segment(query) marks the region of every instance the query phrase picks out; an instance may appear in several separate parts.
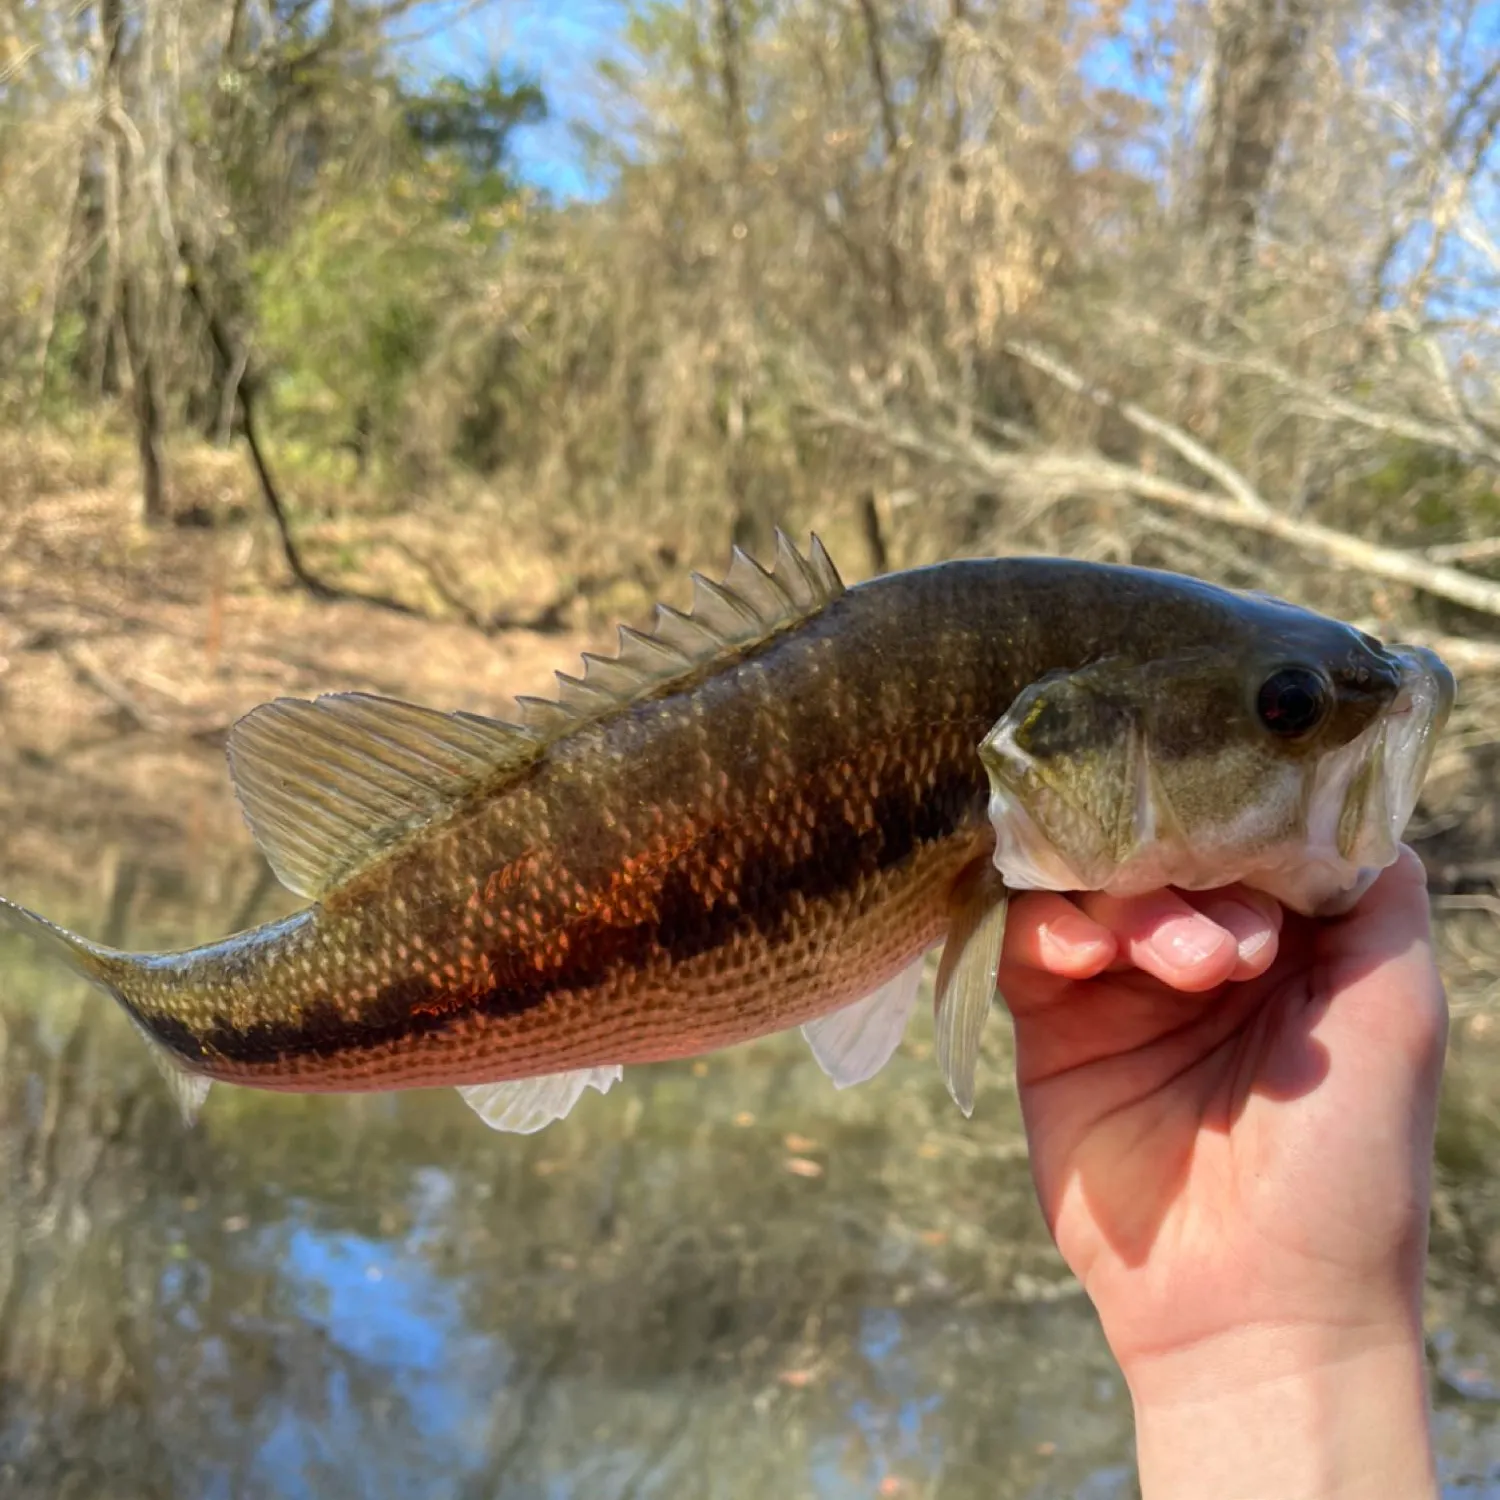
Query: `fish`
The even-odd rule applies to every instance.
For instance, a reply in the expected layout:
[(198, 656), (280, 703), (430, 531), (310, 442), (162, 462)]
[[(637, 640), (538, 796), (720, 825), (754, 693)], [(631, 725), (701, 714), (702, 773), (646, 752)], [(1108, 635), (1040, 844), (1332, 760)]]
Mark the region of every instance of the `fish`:
[(925, 957), (939, 944), (933, 1048), (947, 1088), (966, 1116), (973, 1110), (979, 1041), (992, 1007), (1009, 898), (1017, 890), (1205, 889), (1242, 881), (1308, 914), (1344, 910), (1394, 858), (1457, 688), (1431, 650), (1385, 645), (1348, 625), (1275, 598), (1164, 572), (1054, 558), (962, 558), (845, 585), (816, 535), (804, 552), (779, 532), (771, 568), (737, 550), (722, 584), (695, 574), (690, 611), (660, 605), (649, 633), (621, 627), (615, 655), (585, 654), (583, 676), (560, 674), (556, 698), (522, 698), (509, 721), (354, 692), (265, 703), (237, 722), (227, 738), (230, 774), (248, 824), (276, 876), (309, 904), (288, 917), (182, 952), (117, 952), (0, 899), (0, 921), (37, 939), (117, 1001), (152, 1049), (189, 1119), (214, 1081), (284, 1092), (355, 1092), (452, 1085), (490, 1127), (526, 1134), (566, 1115), (589, 1089), (605, 1094), (627, 1066), (692, 1057), (796, 1027), (836, 1087), (863, 1083), (891, 1059), (916, 1005)]

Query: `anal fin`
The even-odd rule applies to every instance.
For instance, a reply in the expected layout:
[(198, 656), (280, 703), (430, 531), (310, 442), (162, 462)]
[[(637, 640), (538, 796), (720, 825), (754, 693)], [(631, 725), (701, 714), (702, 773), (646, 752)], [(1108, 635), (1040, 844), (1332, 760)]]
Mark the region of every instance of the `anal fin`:
[(925, 953), (875, 991), (853, 1003), (803, 1025), (801, 1029), (820, 1067), (839, 1089), (863, 1083), (879, 1072), (888, 1062), (902, 1038), (917, 996), (925, 960)]
[(969, 867), (956, 881), (951, 902), (950, 928), (937, 975), (935, 1040), (937, 1059), (948, 1090), (966, 1117), (972, 1114), (975, 1091), (975, 1074), (983, 1031), (993, 1003), (1007, 916), (1007, 892), (998, 872), (988, 858)]
[(491, 1129), (513, 1133), (532, 1134), (568, 1114), (587, 1088), (593, 1088), (604, 1095), (622, 1076), (621, 1065), (608, 1065), (525, 1079), (458, 1087), (457, 1093)]

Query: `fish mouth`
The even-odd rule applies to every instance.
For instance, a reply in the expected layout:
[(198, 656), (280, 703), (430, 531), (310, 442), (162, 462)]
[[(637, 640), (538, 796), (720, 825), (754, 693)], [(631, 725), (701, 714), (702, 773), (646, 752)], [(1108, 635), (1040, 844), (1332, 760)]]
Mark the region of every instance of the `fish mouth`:
[(1397, 646), (1386, 653), (1400, 671), (1398, 690), (1384, 713), (1361, 735), (1325, 760), (1317, 770), (1310, 798), (1303, 869), (1290, 904), (1316, 915), (1335, 915), (1350, 909), (1398, 856), (1401, 838), (1415, 808), (1439, 736), (1448, 719), (1456, 697), (1456, 681), (1442, 660), (1428, 648)]
[(1382, 735), (1391, 818), (1399, 820), (1391, 833), (1397, 842), (1415, 805), (1431, 761), (1436, 742), (1447, 723), (1456, 699), (1457, 687), (1452, 673), (1436, 654), (1425, 647), (1395, 647), (1390, 653), (1401, 669), (1400, 687), (1383, 720)]
[(1415, 687), (1419, 681), (1424, 682), (1433, 705), (1432, 736), (1436, 737), (1446, 725), (1457, 697), (1457, 684), (1450, 670), (1437, 654), (1428, 648), (1416, 646), (1392, 647), (1391, 654), (1402, 667), (1402, 694), (1407, 696), (1407, 713), (1416, 707)]

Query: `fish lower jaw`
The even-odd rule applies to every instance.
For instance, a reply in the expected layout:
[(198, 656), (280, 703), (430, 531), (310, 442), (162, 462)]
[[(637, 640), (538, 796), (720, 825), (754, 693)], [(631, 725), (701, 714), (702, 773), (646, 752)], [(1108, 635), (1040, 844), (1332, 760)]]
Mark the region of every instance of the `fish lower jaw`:
[(1342, 914), (1355, 904), (1395, 856), (1376, 864), (1357, 864), (1341, 856), (1336, 849), (1310, 849), (1300, 844), (1235, 861), (1215, 862), (1190, 871), (1172, 870), (1168, 879), (1159, 879), (1152, 873), (1131, 871), (1117, 886), (1108, 887), (1114, 895), (1139, 895), (1167, 884), (1186, 891), (1218, 889), (1235, 883), (1271, 896), (1288, 909), (1310, 917)]
[(1019, 865), (995, 861), (1007, 886), (1014, 890), (1044, 890), (1062, 893), (1096, 891), (1122, 898), (1142, 896), (1166, 888), (1192, 892), (1242, 885), (1271, 896), (1289, 909), (1307, 916), (1334, 916), (1350, 910), (1395, 858), (1398, 850), (1393, 843), (1386, 858), (1365, 850), (1368, 862), (1354, 863), (1331, 848), (1319, 853), (1303, 847), (1241, 860), (1182, 858), (1178, 850), (1129, 860), (1103, 880), (1079, 878), (1058, 856), (1045, 864), (1033, 861)]
[(1289, 909), (1305, 915), (1337, 915), (1352, 907), (1399, 852), (1394, 839), (1363, 840), (1356, 860), (1344, 856), (1332, 842), (1310, 844), (1304, 839), (1236, 853), (1222, 848), (1198, 851), (1175, 839), (1151, 841), (1111, 867), (1076, 868), (1014, 804), (1007, 806), (1005, 819), (997, 821), (994, 863), (1006, 885), (1015, 890), (1035, 889), (1062, 892), (1100, 891), (1124, 899), (1171, 887), (1186, 891), (1211, 890), (1241, 884), (1274, 897)]

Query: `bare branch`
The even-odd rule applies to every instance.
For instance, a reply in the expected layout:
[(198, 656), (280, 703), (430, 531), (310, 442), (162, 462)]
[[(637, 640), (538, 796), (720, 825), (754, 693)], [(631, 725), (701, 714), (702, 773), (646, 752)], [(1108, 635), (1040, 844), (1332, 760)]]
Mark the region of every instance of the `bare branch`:
[(1313, 522), (1298, 520), (1268, 509), (1261, 513), (1093, 454), (1072, 454), (1058, 451), (1020, 455), (999, 452), (973, 439), (946, 439), (928, 434), (885, 414), (865, 415), (833, 404), (817, 403), (816, 410), (828, 422), (865, 434), (890, 447), (1018, 488), (1049, 487), (1056, 490), (1118, 498), (1133, 497), (1171, 506), (1207, 520), (1267, 535), (1344, 567), (1409, 586), (1489, 615), (1500, 617), (1500, 585), (1404, 551), (1373, 543)]
[(1437, 545), (1426, 548), (1424, 555), (1431, 561), (1442, 563), (1478, 563), (1500, 559), (1500, 538), (1492, 537), (1453, 544)]
[[(1369, 430), (1500, 465), (1500, 445), (1495, 444), (1461, 407), (1450, 428), (1401, 412), (1384, 411), (1351, 399), (1299, 375), (1272, 357), (1220, 351), (1174, 334), (1148, 319), (1131, 317), (1125, 326), (1163, 340), (1173, 351), (1200, 364), (1229, 368), (1263, 377), (1302, 399), (1298, 414), (1325, 421), (1340, 419)], [(1446, 377), (1446, 366), (1432, 372), (1441, 383)]]
[(1073, 392), (1106, 409), (1114, 410), (1139, 430), (1162, 441), (1201, 472), (1216, 482), (1248, 513), (1270, 515), (1270, 507), (1245, 477), (1232, 466), (1174, 425), (1154, 416), (1133, 402), (1123, 401), (1091, 382), (1055, 356), (1028, 342), (1008, 339), (1004, 346), (1006, 350)]
[[(1438, 653), (1451, 668), (1464, 673), (1500, 673), (1500, 642), (1474, 639), (1430, 632), (1403, 626), (1401, 637), (1403, 644), (1426, 647)], [(1357, 627), (1378, 635), (1385, 626), (1377, 619), (1350, 621)]]
[(79, 681), (104, 697), (122, 713), (134, 729), (162, 733), (168, 726), (163, 719), (141, 704), (128, 688), (114, 677), (82, 642), (73, 642), (60, 647), (60, 654)]

